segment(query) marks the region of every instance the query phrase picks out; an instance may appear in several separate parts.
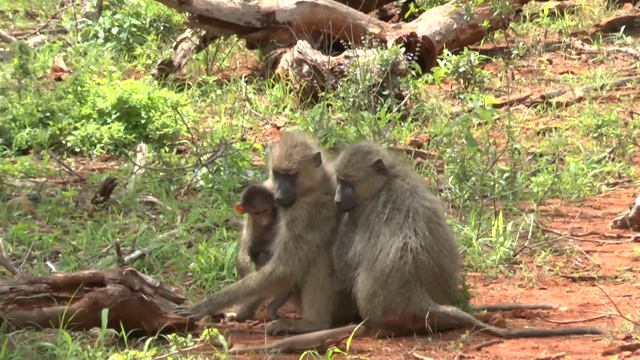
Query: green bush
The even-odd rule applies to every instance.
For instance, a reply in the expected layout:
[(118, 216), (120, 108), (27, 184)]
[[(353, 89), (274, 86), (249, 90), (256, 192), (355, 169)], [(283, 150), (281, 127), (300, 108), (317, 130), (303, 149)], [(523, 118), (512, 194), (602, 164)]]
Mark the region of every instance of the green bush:
[(4, 146), (9, 147), (16, 152), (23, 152), (32, 149), (37, 150), (47, 147), (54, 147), (80, 154), (97, 155), (108, 153), (119, 153), (125, 149), (129, 149), (141, 141), (152, 143), (157, 146), (163, 146), (178, 139), (187, 130), (175, 109), (180, 109), (185, 115), (185, 120), (194, 118), (192, 108), (182, 109), (188, 102), (186, 95), (155, 87), (150, 81), (128, 80), (98, 79), (86, 75), (70, 78), (65, 82), (54, 83), (53, 89), (33, 92), (15, 92), (7, 97), (6, 101), (0, 103), (0, 122), (5, 125), (0, 130), (3, 134)]

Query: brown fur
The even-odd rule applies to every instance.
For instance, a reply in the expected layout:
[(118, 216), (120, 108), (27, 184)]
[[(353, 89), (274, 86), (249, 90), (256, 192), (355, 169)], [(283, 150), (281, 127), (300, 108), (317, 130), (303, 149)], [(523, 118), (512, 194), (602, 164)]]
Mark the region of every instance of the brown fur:
[(350, 282), (360, 315), (366, 320), (365, 326), (372, 331), (381, 330), (383, 335), (405, 335), (466, 327), (476, 327), (483, 331), (499, 337), (540, 337), (566, 335), (601, 334), (602, 330), (595, 328), (572, 328), (556, 330), (525, 329), (507, 330), (485, 324), (455, 306), (462, 301), (459, 279), (462, 268), (454, 235), (446, 221), (445, 214), (439, 199), (430, 194), (423, 182), (413, 170), (392, 158), (383, 148), (370, 143), (361, 143), (347, 147), (334, 163), (339, 186), (336, 192), (336, 206), (345, 213), (333, 251), (336, 269), (343, 279)]
[(268, 334), (294, 333), (306, 333), (348, 323), (353, 316), (353, 310), (348, 306), (336, 306), (349, 299), (335, 281), (331, 255), (331, 245), (337, 231), (337, 215), (333, 200), (335, 192), (335, 179), (332, 168), (323, 158), (315, 141), (299, 133), (285, 132), (278, 143), (273, 146), (269, 155), (270, 180), (274, 186), (274, 196), (279, 206), (279, 228), (273, 246), (273, 257), (262, 268), (209, 296), (203, 301), (195, 305), (177, 310), (178, 314), (199, 319), (209, 314), (216, 314), (223, 308), (250, 297), (274, 296), (296, 287), (301, 290), (302, 319), (281, 318), (266, 325)]
[[(253, 264), (258, 269), (262, 268), (269, 260), (272, 252), (271, 247), (277, 233), (278, 209), (273, 196), (271, 182), (266, 182), (262, 184), (253, 184), (244, 189), (240, 197), (240, 201), (236, 205), (236, 211), (240, 210), (249, 215), (246, 219), (240, 241), (240, 247), (236, 260), (236, 267), (240, 278), (246, 277), (253, 269)], [(258, 308), (264, 302), (264, 298), (259, 297), (250, 299), (241, 303), (236, 312), (232, 312), (226, 316), (239, 322), (254, 319)], [(287, 291), (274, 298), (267, 306), (267, 313), (272, 320), (279, 319), (278, 309), (295, 293)]]

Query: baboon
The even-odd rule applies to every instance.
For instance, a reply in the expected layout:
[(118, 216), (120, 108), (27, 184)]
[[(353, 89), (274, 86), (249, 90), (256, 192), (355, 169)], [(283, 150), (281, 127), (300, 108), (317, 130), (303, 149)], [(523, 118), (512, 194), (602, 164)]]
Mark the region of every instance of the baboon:
[(453, 232), (447, 223), (444, 210), (438, 198), (431, 194), (417, 174), (407, 166), (395, 160), (380, 146), (365, 141), (345, 148), (334, 163), (337, 180), (335, 203), (337, 208), (344, 213), (333, 249), (335, 269), (344, 281), (349, 281), (359, 314), (364, 318), (367, 330), (380, 331), (382, 335), (400, 336), (467, 327), (475, 327), (492, 335), (505, 338), (540, 337), (567, 335), (601, 334), (602, 330), (595, 328), (570, 328), (554, 330), (532, 329), (507, 330), (488, 325), (456, 307), (462, 301), (459, 283), (462, 266)]
[[(258, 270), (268, 262), (272, 255), (271, 246), (276, 235), (278, 216), (278, 209), (272, 191), (267, 187), (270, 183), (266, 182), (262, 184), (253, 184), (244, 189), (240, 197), (240, 201), (234, 205), (234, 209), (238, 215), (249, 214), (245, 222), (240, 241), (240, 248), (235, 262), (240, 279), (244, 277), (253, 270), (252, 262)], [(243, 302), (234, 318), (238, 321), (243, 321), (254, 318), (258, 307), (264, 301), (263, 297)], [(293, 290), (277, 295), (267, 306), (267, 313), (272, 320), (279, 319), (278, 310), (293, 294)]]
[(263, 267), (232, 284), (210, 295), (204, 300), (190, 307), (180, 307), (176, 312), (180, 315), (198, 319), (210, 314), (215, 315), (222, 309), (245, 299), (273, 296), (295, 288), (300, 290), (302, 315), (301, 319), (281, 318), (268, 323), (267, 334), (306, 333), (348, 323), (352, 320), (355, 310), (346, 290), (338, 286), (332, 263), (331, 245), (336, 236), (338, 215), (333, 200), (335, 192), (335, 177), (332, 166), (324, 161), (323, 154), (314, 140), (298, 132), (284, 132), (279, 142), (275, 143), (269, 151), (269, 181), (273, 182), (274, 197), (279, 209), (278, 229), (272, 248), (273, 256)]

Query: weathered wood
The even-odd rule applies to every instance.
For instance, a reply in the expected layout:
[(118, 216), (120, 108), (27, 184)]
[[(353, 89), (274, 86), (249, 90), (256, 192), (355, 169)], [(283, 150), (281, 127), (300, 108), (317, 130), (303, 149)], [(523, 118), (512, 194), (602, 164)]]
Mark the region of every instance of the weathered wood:
[(208, 45), (219, 37), (205, 32), (194, 29), (187, 29), (184, 33), (179, 36), (174, 44), (172, 54), (170, 58), (159, 61), (152, 73), (153, 77), (157, 79), (161, 79), (170, 74), (179, 73), (184, 67), (193, 54), (195, 54), (205, 49)]
[(0, 283), (0, 326), (5, 325), (11, 330), (30, 328), (58, 328), (63, 327), (69, 330), (85, 330), (102, 326), (101, 314), (103, 309), (108, 309), (107, 327), (119, 331), (124, 330), (131, 335), (151, 336), (160, 333), (183, 332), (193, 330), (196, 324), (188, 319), (172, 314), (172, 310), (186, 300), (163, 286), (158, 282), (132, 269), (113, 269), (104, 271), (82, 271), (74, 273), (61, 273), (48, 276), (37, 277), (21, 274), (12, 280)]
[[(268, 42), (275, 39), (282, 43), (295, 44), (296, 40), (312, 38), (315, 32), (326, 33), (355, 45), (360, 45), (366, 36), (371, 36), (383, 44), (405, 42), (407, 38), (420, 39), (430, 38), (437, 55), (446, 45), (449, 49), (455, 49), (476, 43), (486, 35), (485, 31), (479, 24), (489, 22), (488, 31), (502, 28), (509, 19), (494, 16), (495, 11), (488, 1), (474, 8), (474, 19), (468, 19), (465, 10), (459, 6), (460, 2), (451, 2), (428, 10), (412, 22), (391, 25), (333, 0), (265, 0), (252, 2), (219, 0), (195, 0), (187, 2), (176, 0), (155, 0), (172, 8), (195, 15), (189, 25), (208, 29), (213, 32), (224, 29), (252, 42)], [(507, 5), (512, 5), (514, 10), (531, 0), (509, 0)], [(424, 44), (420, 42), (416, 48), (420, 49)]]
[(367, 69), (374, 74), (374, 78), (379, 79), (383, 82), (382, 86), (375, 84), (369, 84), (373, 88), (383, 88), (393, 90), (393, 79), (406, 76), (408, 69), (404, 56), (399, 56), (393, 60), (388, 68), (383, 68), (376, 66), (378, 57), (375, 49), (352, 49), (334, 57), (326, 55), (312, 47), (307, 41), (299, 40), (293, 48), (277, 50), (271, 55), (272, 59), (268, 70), (279, 79), (285, 78), (291, 81), (295, 92), (303, 99), (313, 98), (321, 92), (337, 89), (340, 79), (346, 76), (352, 64), (357, 62), (359, 69)]

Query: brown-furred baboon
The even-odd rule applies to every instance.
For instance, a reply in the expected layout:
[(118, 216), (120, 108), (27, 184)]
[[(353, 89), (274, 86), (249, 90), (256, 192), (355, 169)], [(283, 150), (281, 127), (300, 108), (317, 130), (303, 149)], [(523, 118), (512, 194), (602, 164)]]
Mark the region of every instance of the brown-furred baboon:
[[(240, 239), (238, 253), (236, 259), (236, 268), (240, 279), (246, 277), (249, 273), (254, 271), (253, 265), (260, 269), (271, 259), (271, 246), (276, 235), (278, 218), (278, 210), (269, 181), (259, 184), (252, 184), (246, 187), (241, 194), (240, 199), (234, 206), (235, 212), (240, 215), (248, 214)], [(258, 308), (266, 299), (259, 298), (250, 298), (237, 306), (237, 310), (227, 314), (227, 317), (240, 321), (254, 319)], [(279, 319), (278, 310), (289, 298), (293, 293), (288, 291), (277, 296), (268, 304), (266, 309), (267, 313), (272, 320)]]
[(462, 302), (460, 284), (461, 262), (453, 232), (447, 223), (444, 210), (439, 199), (432, 195), (418, 175), (402, 162), (392, 159), (391, 155), (380, 146), (365, 141), (345, 148), (334, 163), (337, 180), (335, 203), (339, 210), (344, 212), (333, 251), (336, 270), (344, 282), (349, 280), (359, 314), (364, 318), (367, 330), (380, 331), (384, 335), (406, 335), (474, 326), (484, 332), (504, 338), (539, 337), (570, 335), (601, 334), (602, 330), (596, 328), (534, 329), (502, 329), (484, 323), (456, 307)]
[(272, 247), (273, 251), (272, 258), (261, 268), (236, 282), (210, 295), (198, 304), (177, 309), (177, 314), (198, 319), (210, 314), (214, 315), (226, 307), (249, 298), (272, 296), (294, 289), (300, 289), (302, 315), (301, 319), (283, 318), (270, 322), (267, 326), (267, 334), (304, 333), (326, 329), (334, 325), (346, 324), (354, 318), (355, 310), (346, 290), (341, 288), (336, 281), (332, 263), (331, 246), (336, 234), (338, 216), (333, 200), (335, 193), (335, 176), (331, 165), (324, 161), (323, 154), (314, 140), (298, 132), (283, 132), (281, 139), (270, 149), (268, 164), (275, 200), (279, 208), (278, 230)]

